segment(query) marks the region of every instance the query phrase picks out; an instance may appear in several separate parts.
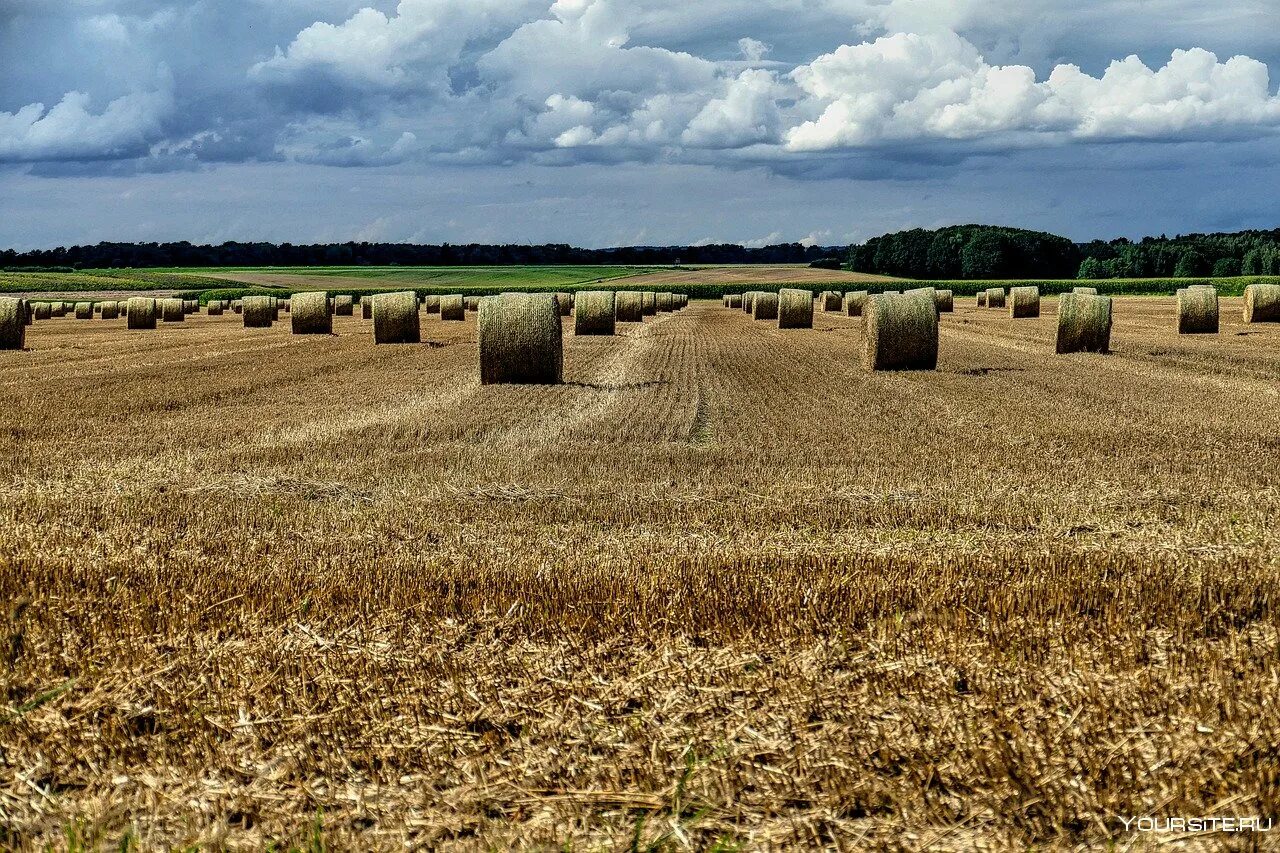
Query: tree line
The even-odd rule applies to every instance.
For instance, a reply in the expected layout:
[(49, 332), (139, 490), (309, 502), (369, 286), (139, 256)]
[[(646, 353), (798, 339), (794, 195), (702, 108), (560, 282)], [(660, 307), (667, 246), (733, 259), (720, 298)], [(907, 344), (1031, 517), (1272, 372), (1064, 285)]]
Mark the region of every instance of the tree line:
[(355, 242), (307, 245), (229, 242), (218, 245), (198, 245), (183, 241), (167, 243), (105, 243), (20, 252), (13, 250), (0, 251), (0, 268), (62, 268), (77, 269), (164, 267), (363, 266), (643, 265), (706, 264), (801, 264), (846, 255), (846, 247), (826, 248), (792, 243), (756, 248), (730, 244), (669, 247), (630, 247), (586, 250), (564, 244), (526, 245), (445, 244), (431, 245)]
[(1124, 238), (1080, 244), (1050, 233), (993, 226), (967, 225), (931, 230), (915, 229), (881, 236), (849, 249), (849, 267), (856, 271), (921, 279), (1043, 279), (1176, 278), (1280, 275), (1280, 230), (1150, 237), (1137, 242)]

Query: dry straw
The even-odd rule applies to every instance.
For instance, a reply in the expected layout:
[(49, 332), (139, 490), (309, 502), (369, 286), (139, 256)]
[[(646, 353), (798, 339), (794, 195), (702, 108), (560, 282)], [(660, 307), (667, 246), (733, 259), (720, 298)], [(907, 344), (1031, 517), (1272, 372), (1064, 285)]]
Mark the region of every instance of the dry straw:
[(997, 309), (1003, 309), (1006, 305), (1006, 294), (1004, 288), (989, 288), (986, 292), (986, 304), (988, 308)]
[(220, 301), (216, 300), (211, 300), (206, 306), (206, 312), (208, 316), (221, 316), (223, 313), (223, 307)]
[(441, 310), (441, 297), (438, 295), (423, 296), (422, 305), (426, 314), (440, 314)]
[(271, 297), (263, 296), (249, 296), (242, 299), (242, 307), (243, 323), (245, 328), (264, 328), (271, 327), (275, 318), (275, 312), (271, 303)]
[(1008, 302), (1010, 317), (1015, 319), (1022, 318), (1036, 318), (1040, 317), (1041, 300), (1039, 288), (1035, 286), (1021, 286), (1011, 288)]
[(230, 306), (231, 310), (236, 314), (241, 314), (243, 310), (243, 301), (239, 299), (231, 301)]
[(28, 305), (26, 299), (11, 297), (0, 297), (0, 349), (9, 350), (22, 350), (25, 346), (25, 339), (28, 311)]
[(66, 309), (65, 304), (60, 301), (50, 303), (51, 317), (64, 317), (66, 313)]
[(582, 336), (606, 336), (615, 334), (615, 299), (613, 291), (583, 291), (578, 293), (575, 300), (574, 317), (574, 334)]
[(338, 316), (353, 316), (353, 297), (348, 294), (339, 294), (334, 297), (334, 314)]
[(77, 320), (85, 320), (92, 319), (94, 315), (93, 303), (89, 302), (75, 302), (74, 315)]
[(534, 293), (508, 293), (498, 296), (485, 298), (479, 306), (478, 326), (481, 384), (560, 384), (563, 380), (563, 341), (559, 311), (554, 295)]
[(364, 301), (362, 307), (372, 304), (372, 318), (375, 344), (415, 344), (421, 342), (420, 321), (417, 296), (412, 290), (398, 293), (380, 294)]
[(935, 304), (939, 313), (954, 313), (954, 294), (952, 290), (935, 290)]
[(292, 304), (291, 299), (281, 299), (278, 303), (279, 312), (287, 313), (291, 313)]
[(51, 318), (51, 305), (47, 302), (36, 302), (33, 307), (33, 314), (35, 319), (40, 320), (46, 320)]
[(571, 316), (574, 304), (574, 298), (573, 294), (565, 292), (557, 292), (555, 295), (559, 312), (561, 316)]
[(978, 308), (986, 307), (987, 301), (987, 295), (985, 291), (979, 291), (975, 297), (975, 303)]
[(936, 320), (938, 312), (937, 308), (936, 289), (931, 287), (914, 288), (906, 292), (906, 295), (917, 295), (926, 297), (931, 306), (932, 304)]
[(1243, 319), (1246, 324), (1280, 322), (1280, 285), (1264, 284), (1253, 284), (1246, 287), (1244, 293), (1244, 306)]
[[(366, 297), (364, 298), (359, 298), (357, 303), (359, 306), (361, 319), (366, 320), (371, 320), (373, 316), (372, 310), (373, 308), (373, 297)], [(416, 303), (416, 295), (415, 297), (415, 305)]]
[(841, 292), (830, 291), (826, 291), (821, 294), (820, 300), (823, 312), (841, 312), (843, 309), (843, 298)]
[(663, 313), (672, 313), (675, 309), (674, 298), (674, 294), (670, 292), (658, 292), (656, 296), (657, 311)]
[(863, 316), (865, 306), (869, 297), (869, 292), (864, 290), (854, 292), (846, 293), (843, 300), (843, 309), (846, 315), (852, 317), (859, 317)]
[(271, 312), (273, 322), (280, 320), (281, 306), (281, 300), (276, 297), (269, 297), (269, 305)]
[(637, 291), (618, 291), (615, 295), (615, 314), (617, 322), (643, 322), (642, 293)]
[(780, 329), (799, 328), (813, 328), (813, 321), (814, 305), (811, 291), (796, 289), (780, 289), (778, 296), (778, 325)]
[(473, 312), (478, 311), (479, 303), (481, 297), (473, 296), (466, 296), (464, 300), (464, 305), (465, 311)]
[(654, 292), (641, 292), (641, 307), (643, 316), (655, 316), (658, 310), (657, 299), (657, 294)]
[(759, 321), (768, 320), (778, 320), (779, 294), (771, 292), (757, 292), (753, 301), (753, 308), (752, 315), (754, 319)]
[(1208, 285), (1177, 290), (1177, 322), (1179, 334), (1218, 334), (1220, 325), (1219, 302), (1216, 288)]
[(439, 296), (439, 310), (442, 321), (465, 321), (465, 300), (462, 294)]
[(145, 297), (132, 297), (126, 302), (127, 320), (127, 328), (133, 330), (140, 330), (155, 329), (157, 324), (158, 305), (156, 299)]
[(932, 294), (926, 289), (900, 295), (886, 294), (869, 298), (864, 311), (864, 346), (862, 360), (865, 368), (872, 371), (901, 370), (933, 370), (937, 368), (938, 352), (938, 315)]
[(293, 335), (313, 334), (332, 335), (332, 316), (328, 294), (322, 291), (296, 293), (292, 298), (291, 324)]
[(744, 313), (752, 314), (754, 309), (754, 301), (759, 292), (754, 291), (749, 291), (743, 294), (742, 307)]
[(1082, 352), (1108, 353), (1112, 322), (1112, 301), (1110, 297), (1071, 293), (1062, 295), (1059, 303), (1058, 326), (1056, 350), (1058, 354)]
[(168, 298), (159, 300), (159, 308), (162, 320), (167, 323), (172, 322), (183, 322), (185, 317), (185, 312), (183, 300), (175, 298)]
[(1091, 295), (1095, 296), (1098, 295), (1098, 289), (1094, 287), (1075, 287), (1072, 292), (1077, 294), (1086, 295)]
[(119, 318), (119, 301), (105, 301), (100, 303), (101, 313), (102, 320), (111, 320)]
[(727, 297), (728, 301), (728, 307), (732, 309), (742, 309), (743, 297), (741, 294), (732, 294)]

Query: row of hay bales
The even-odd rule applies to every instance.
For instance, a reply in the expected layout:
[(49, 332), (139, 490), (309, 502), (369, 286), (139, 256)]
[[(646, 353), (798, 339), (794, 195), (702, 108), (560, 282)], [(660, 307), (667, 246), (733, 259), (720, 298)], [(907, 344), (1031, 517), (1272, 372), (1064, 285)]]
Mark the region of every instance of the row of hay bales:
[(568, 303), (561, 303), (572, 308), (575, 336), (606, 336), (615, 335), (617, 323), (642, 323), (645, 317), (678, 311), (688, 306), (688, 295), (669, 292), (637, 291), (581, 291), (574, 295), (564, 294), (572, 300)]
[[(1058, 321), (1055, 349), (1058, 354), (1082, 352), (1109, 353), (1112, 324), (1112, 301), (1110, 297), (1099, 295), (1095, 287), (1076, 287), (1071, 293), (1063, 294), (1059, 300)], [(975, 303), (977, 307), (1007, 311), (1010, 319), (1028, 319), (1041, 317), (1041, 294), (1038, 286), (1014, 286), (1006, 290), (1000, 287), (989, 288), (976, 294)]]

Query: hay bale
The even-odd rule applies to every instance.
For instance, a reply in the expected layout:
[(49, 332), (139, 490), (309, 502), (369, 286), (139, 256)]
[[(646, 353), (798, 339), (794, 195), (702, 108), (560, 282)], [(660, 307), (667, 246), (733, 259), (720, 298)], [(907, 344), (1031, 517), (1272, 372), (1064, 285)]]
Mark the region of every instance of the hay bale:
[(279, 301), (279, 309), (285, 313), (291, 313), (291, 309), (292, 305), (291, 299), (284, 299)]
[(119, 301), (105, 301), (100, 303), (101, 311), (101, 316), (103, 320), (113, 320), (119, 317)]
[(752, 315), (754, 320), (778, 320), (779, 294), (770, 292), (757, 292), (754, 299)]
[(938, 314), (937, 308), (936, 289), (932, 287), (922, 287), (906, 291), (906, 295), (919, 295), (927, 298), (930, 304), (934, 306), (935, 315)]
[(831, 312), (838, 313), (844, 310), (842, 293), (834, 291), (825, 291), (818, 298), (824, 312)]
[(369, 305), (372, 309), (373, 332), (375, 344), (415, 344), (421, 342), (420, 323), (417, 295), (412, 291), (379, 294), (370, 299), (366, 299), (362, 305), (362, 309)]
[(199, 310), (199, 304), (198, 300), (184, 300), (183, 305), (184, 314), (196, 314)]
[(527, 294), (508, 293), (484, 299), (479, 308), (478, 325), (481, 384), (560, 384), (563, 380), (563, 339), (558, 305), (553, 294)]
[(1098, 289), (1094, 287), (1075, 287), (1072, 292), (1076, 294), (1087, 295), (1091, 295), (1095, 296), (1098, 295)]
[(427, 314), (440, 314), (441, 310), (441, 297), (437, 295), (423, 297), (422, 302), (422, 306)]
[(1264, 284), (1251, 284), (1246, 287), (1244, 293), (1244, 310), (1243, 317), (1246, 324), (1270, 322), (1280, 322), (1280, 285)]
[(778, 296), (778, 325), (780, 329), (795, 328), (812, 328), (814, 307), (811, 291), (796, 289), (780, 289)]
[(32, 309), (34, 319), (39, 320), (46, 320), (51, 318), (51, 305), (47, 302), (38, 302), (33, 304)]
[(281, 300), (277, 297), (269, 297), (269, 305), (273, 322), (280, 319), (281, 308), (280, 306)]
[(986, 307), (986, 291), (979, 291), (975, 297), (975, 303), (976, 307), (982, 308)]
[(689, 295), (681, 293), (683, 294), (678, 294), (678, 307), (681, 311), (688, 306), (689, 302)]
[(339, 294), (334, 297), (334, 315), (339, 316), (353, 316), (353, 297), (348, 294)]
[(939, 333), (938, 315), (933, 295), (926, 289), (904, 294), (884, 294), (869, 298), (864, 308), (864, 345), (862, 359), (864, 368), (871, 371), (906, 370), (935, 370), (937, 366)]
[[(368, 298), (363, 298), (358, 301), (361, 319), (366, 320), (371, 320), (373, 315), (372, 311), (373, 307), (373, 297)], [(416, 303), (416, 294), (415, 296), (415, 305)]]
[(584, 336), (613, 335), (615, 331), (615, 297), (613, 291), (582, 291), (577, 294), (574, 309), (574, 334)]
[(1039, 288), (1035, 286), (1019, 286), (1010, 289), (1008, 302), (1010, 317), (1014, 319), (1023, 318), (1038, 318), (1040, 314), (1041, 299)]
[(332, 334), (332, 315), (328, 293), (321, 291), (296, 293), (293, 297), (291, 316), (292, 333), (296, 335), (313, 334)]
[(26, 299), (11, 297), (0, 297), (0, 349), (9, 350), (20, 350), (25, 348), (25, 338), (28, 314), (28, 304)]
[(954, 313), (954, 294), (952, 290), (935, 290), (935, 304), (939, 313)]
[(480, 301), (481, 297), (475, 296), (466, 296), (464, 300), (464, 307), (465, 311), (472, 312), (478, 311)]
[(275, 320), (275, 313), (271, 303), (271, 297), (263, 296), (247, 296), (242, 299), (242, 308), (243, 324), (245, 328), (270, 328)]
[(657, 293), (645, 291), (640, 293), (641, 299), (642, 316), (655, 316), (658, 310), (657, 297)]
[(243, 310), (243, 301), (238, 299), (236, 300), (231, 300), (230, 307), (234, 314), (241, 314)]
[(74, 316), (77, 320), (88, 320), (94, 317), (93, 303), (89, 302), (75, 302)]
[(223, 307), (220, 301), (216, 300), (211, 300), (206, 306), (206, 314), (209, 316), (221, 316), (223, 313)]
[(618, 291), (615, 295), (615, 317), (617, 322), (643, 322), (643, 293), (636, 291)]
[(156, 299), (145, 297), (133, 297), (128, 300), (126, 305), (127, 317), (127, 328), (131, 330), (142, 330), (155, 329), (157, 325), (158, 304)]
[(561, 316), (569, 316), (572, 314), (575, 300), (573, 294), (565, 292), (557, 292), (555, 295), (557, 302), (557, 306)]
[(988, 308), (995, 309), (1003, 309), (1006, 305), (1006, 294), (1004, 288), (990, 288), (986, 290), (986, 304)]
[(183, 322), (185, 317), (185, 311), (183, 300), (175, 298), (168, 298), (159, 300), (159, 305), (160, 319), (166, 323), (173, 322)]
[(66, 308), (65, 303), (60, 301), (56, 302), (50, 303), (51, 309), (51, 317), (64, 317), (66, 313)]
[(865, 306), (869, 298), (869, 292), (866, 290), (846, 293), (843, 299), (843, 310), (846, 315), (852, 317), (859, 317), (863, 316)]
[(674, 294), (670, 292), (658, 292), (656, 296), (657, 311), (661, 313), (671, 313), (675, 310), (674, 303)]
[(1062, 295), (1059, 304), (1057, 342), (1056, 349), (1057, 353), (1091, 352), (1108, 353), (1112, 322), (1112, 301), (1109, 297), (1072, 293)]
[(740, 293), (735, 295), (730, 295), (727, 297), (728, 301), (728, 307), (732, 309), (742, 309), (743, 297)]
[(1176, 290), (1178, 334), (1218, 334), (1220, 322), (1219, 305), (1217, 290), (1210, 285)]
[(461, 295), (456, 294), (454, 295), (439, 296), (439, 308), (442, 321), (465, 321), (465, 298)]
[(754, 308), (754, 301), (759, 292), (754, 291), (748, 291), (743, 294), (742, 307), (744, 313), (753, 314)]

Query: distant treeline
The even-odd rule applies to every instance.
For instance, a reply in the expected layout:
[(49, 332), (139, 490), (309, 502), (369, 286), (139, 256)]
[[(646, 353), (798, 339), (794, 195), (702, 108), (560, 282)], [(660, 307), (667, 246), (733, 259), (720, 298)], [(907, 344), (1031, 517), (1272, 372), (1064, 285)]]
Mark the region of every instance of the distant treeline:
[(1101, 279), (1222, 277), (1280, 275), (1280, 230), (1151, 237), (1135, 242), (1124, 238), (1080, 244), (1052, 234), (1004, 227), (965, 225), (931, 231), (918, 229), (878, 237), (849, 249), (849, 264), (854, 271), (921, 279), (1052, 279), (1075, 278)]
[(79, 269), (165, 267), (365, 266), (646, 265), (703, 264), (803, 264), (848, 254), (845, 247), (808, 247), (795, 242), (753, 249), (729, 244), (676, 247), (634, 247), (586, 250), (564, 244), (530, 245), (426, 245), (355, 242), (307, 245), (227, 242), (217, 246), (177, 243), (106, 243), (22, 252), (11, 250), (0, 251), (0, 267), (34, 269), (58, 267)]

